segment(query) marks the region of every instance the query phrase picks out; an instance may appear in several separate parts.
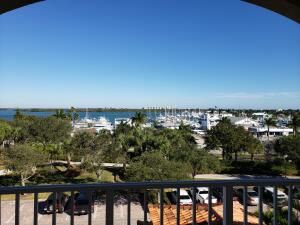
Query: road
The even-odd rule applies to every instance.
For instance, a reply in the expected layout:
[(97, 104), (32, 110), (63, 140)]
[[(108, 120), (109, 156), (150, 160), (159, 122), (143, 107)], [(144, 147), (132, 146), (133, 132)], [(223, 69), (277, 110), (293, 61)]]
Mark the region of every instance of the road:
[[(1, 201), (1, 225), (11, 225), (15, 224), (15, 201)], [(21, 201), (20, 210), (20, 225), (33, 225), (33, 200), (26, 200)], [(127, 204), (121, 203), (123, 204), (115, 204), (114, 209), (114, 224), (119, 225), (127, 225)], [(105, 204), (101, 204), (99, 205), (95, 205), (95, 210), (92, 216), (92, 220), (93, 224), (105, 224)], [(139, 202), (132, 202), (131, 207), (131, 224), (137, 224), (137, 220), (143, 221), (143, 210)], [(38, 225), (50, 225), (52, 220), (52, 214), (45, 214), (41, 213), (43, 206), (43, 202), (39, 202)], [(57, 225), (65, 225), (70, 223), (70, 217), (67, 213), (59, 214), (57, 212)], [(76, 225), (86, 225), (88, 220), (88, 215), (83, 215), (79, 216), (75, 215), (74, 218)]]
[[(246, 179), (262, 179), (279, 178), (283, 178), (282, 176), (278, 176), (262, 175), (251, 175), (233, 174), (199, 174), (194, 177), (197, 179), (205, 179), (212, 180), (212, 179), (216, 180), (220, 179), (225, 180)], [(288, 176), (285, 178), (292, 179), (299, 179), (300, 177), (300, 176)]]
[[(125, 165), (121, 163), (102, 163), (102, 166), (105, 168), (121, 168)], [(49, 165), (52, 164), (63, 164), (67, 165), (67, 161), (61, 160), (56, 160), (50, 163), (46, 163)], [(82, 162), (78, 162), (72, 161), (69, 163), (72, 165), (76, 165), (78, 166), (82, 164)], [(129, 166), (127, 163), (126, 166)]]

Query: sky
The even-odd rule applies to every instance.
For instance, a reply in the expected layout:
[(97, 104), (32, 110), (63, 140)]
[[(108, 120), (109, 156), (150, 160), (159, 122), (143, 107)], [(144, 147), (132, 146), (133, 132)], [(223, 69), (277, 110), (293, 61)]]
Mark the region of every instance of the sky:
[(44, 108), (67, 107), (126, 107), (130, 108), (155, 107), (207, 108), (216, 106), (220, 108), (300, 108), (300, 25), (285, 17), (260, 7), (237, 0), (220, 1), (216, 0), (90, 0), (47, 0), (0, 15), (0, 107), (40, 107)]

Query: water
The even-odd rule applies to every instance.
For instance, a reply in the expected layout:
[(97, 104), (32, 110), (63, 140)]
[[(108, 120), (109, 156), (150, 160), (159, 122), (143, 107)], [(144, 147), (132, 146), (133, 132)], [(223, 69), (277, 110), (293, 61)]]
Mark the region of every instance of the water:
[[(114, 122), (115, 118), (130, 118), (134, 116), (135, 115), (135, 111), (130, 111), (126, 112), (88, 112), (88, 117), (91, 118), (95, 118), (104, 117), (108, 119), (109, 121)], [(9, 120), (7, 121), (13, 120), (13, 118), (15, 114), (16, 109), (0, 109), (0, 119)], [(37, 112), (21, 111), (23, 114), (41, 117), (47, 117), (52, 115), (56, 112), (45, 111), (41, 112)], [(155, 113), (153, 112), (146, 112), (148, 113), (144, 113), (149, 117), (147, 118), (154, 119), (155, 117)], [(80, 118), (84, 118), (86, 114), (85, 112), (78, 112)], [(156, 116), (160, 115), (157, 111)]]

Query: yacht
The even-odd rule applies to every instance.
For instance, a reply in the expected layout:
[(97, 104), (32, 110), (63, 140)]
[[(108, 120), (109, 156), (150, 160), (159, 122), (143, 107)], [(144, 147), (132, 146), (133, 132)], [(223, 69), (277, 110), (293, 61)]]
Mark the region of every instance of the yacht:
[(109, 120), (108, 120), (104, 117), (100, 117), (96, 120), (94, 120), (93, 125), (93, 126), (96, 130), (98, 132), (101, 130), (109, 130), (111, 133), (113, 130), (113, 126)]

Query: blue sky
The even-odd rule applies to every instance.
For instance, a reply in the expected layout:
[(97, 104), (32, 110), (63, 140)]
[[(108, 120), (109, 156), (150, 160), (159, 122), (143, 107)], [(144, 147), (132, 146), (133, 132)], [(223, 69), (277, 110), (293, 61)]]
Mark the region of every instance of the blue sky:
[(300, 108), (300, 25), (280, 15), (256, 6), (237, 0), (220, 1), (216, 0), (142, 0), (91, 0), (87, 1), (55, 0), (47, 0), (44, 2), (35, 4), (1, 15), (0, 22), (0, 107), (155, 107), (162, 106), (185, 107), (202, 107), (267, 108)]

